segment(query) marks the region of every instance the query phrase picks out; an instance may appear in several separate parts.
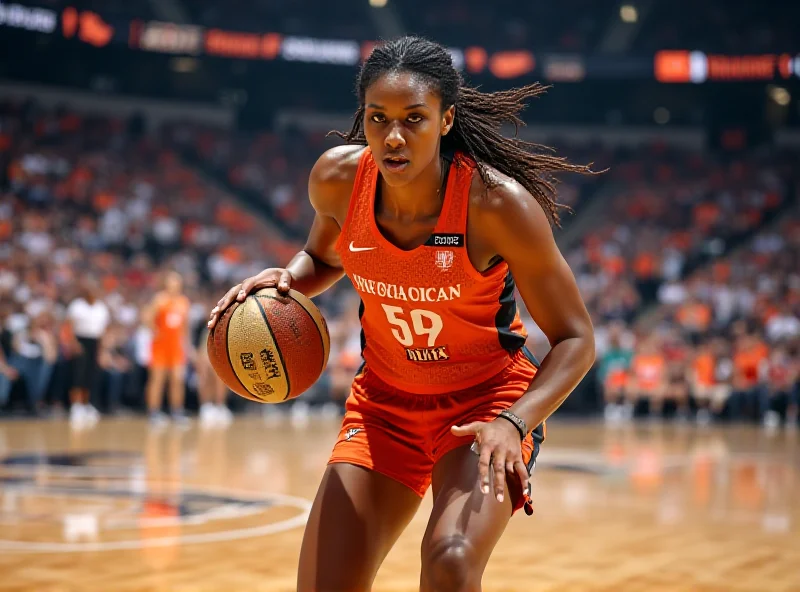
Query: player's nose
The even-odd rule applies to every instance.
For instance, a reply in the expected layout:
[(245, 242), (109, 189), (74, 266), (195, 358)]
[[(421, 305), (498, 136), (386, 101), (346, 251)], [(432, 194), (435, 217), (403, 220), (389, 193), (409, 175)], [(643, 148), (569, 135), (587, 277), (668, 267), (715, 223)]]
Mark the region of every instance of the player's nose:
[(406, 143), (402, 133), (402, 126), (396, 122), (390, 126), (389, 131), (385, 139), (385, 145), (389, 148), (394, 151), (398, 150), (404, 147)]

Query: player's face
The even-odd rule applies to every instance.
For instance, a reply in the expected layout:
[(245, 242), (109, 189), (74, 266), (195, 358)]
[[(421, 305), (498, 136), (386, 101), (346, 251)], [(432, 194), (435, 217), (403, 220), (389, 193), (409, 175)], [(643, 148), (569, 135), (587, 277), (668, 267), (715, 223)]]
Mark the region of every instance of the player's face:
[(391, 72), (382, 76), (366, 89), (365, 98), (364, 128), (366, 139), (385, 182), (391, 186), (407, 185), (438, 158), (441, 136), (453, 126), (454, 106), (443, 112), (440, 96), (428, 83), (412, 73), (404, 72)]
[(177, 294), (181, 292), (182, 286), (182, 282), (180, 277), (174, 274), (171, 274), (166, 277), (165, 285), (167, 292), (171, 294)]

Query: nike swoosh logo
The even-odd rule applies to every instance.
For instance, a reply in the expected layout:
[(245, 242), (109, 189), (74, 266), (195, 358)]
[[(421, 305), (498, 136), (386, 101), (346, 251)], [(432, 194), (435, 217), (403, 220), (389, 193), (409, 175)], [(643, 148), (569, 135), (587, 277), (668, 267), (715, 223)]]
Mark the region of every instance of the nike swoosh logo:
[(376, 247), (355, 247), (353, 242), (352, 240), (349, 246), (349, 250), (352, 252), (357, 252), (370, 251), (376, 249)]

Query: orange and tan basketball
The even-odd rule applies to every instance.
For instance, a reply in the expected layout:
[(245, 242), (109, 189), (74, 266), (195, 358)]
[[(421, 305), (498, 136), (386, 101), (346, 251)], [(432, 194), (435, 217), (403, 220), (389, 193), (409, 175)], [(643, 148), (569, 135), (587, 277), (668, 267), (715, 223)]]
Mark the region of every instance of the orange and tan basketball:
[(241, 396), (261, 403), (279, 403), (299, 396), (317, 381), (327, 364), (330, 348), (329, 332), (322, 314), (310, 299), (293, 289), (285, 296), (273, 288), (267, 288), (250, 295), (242, 303), (235, 303), (224, 312), (208, 335), (207, 346), (210, 363), (221, 380), (232, 390)]

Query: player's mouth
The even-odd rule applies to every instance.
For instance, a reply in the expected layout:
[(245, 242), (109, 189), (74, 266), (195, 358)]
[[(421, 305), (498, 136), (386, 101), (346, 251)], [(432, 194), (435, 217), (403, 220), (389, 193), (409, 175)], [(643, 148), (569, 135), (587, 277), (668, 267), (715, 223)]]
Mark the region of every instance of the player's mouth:
[(384, 165), (389, 172), (397, 173), (401, 172), (406, 169), (410, 162), (409, 159), (402, 156), (388, 156), (383, 159)]

